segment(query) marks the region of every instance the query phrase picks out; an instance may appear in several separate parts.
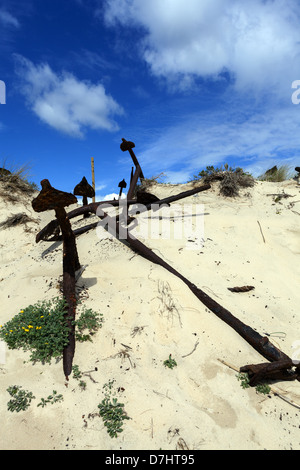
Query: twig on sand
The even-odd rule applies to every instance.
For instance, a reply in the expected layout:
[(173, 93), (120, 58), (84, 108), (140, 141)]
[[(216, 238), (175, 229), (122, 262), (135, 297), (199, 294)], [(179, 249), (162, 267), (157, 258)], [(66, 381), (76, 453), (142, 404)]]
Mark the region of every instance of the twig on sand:
[(189, 353), (185, 355), (182, 356), (182, 358), (184, 358), (190, 356), (196, 349), (199, 343), (199, 339), (195, 344), (193, 350)]
[(258, 223), (261, 233), (264, 243), (266, 243), (263, 233), (261, 226), (259, 221), (256, 222)]

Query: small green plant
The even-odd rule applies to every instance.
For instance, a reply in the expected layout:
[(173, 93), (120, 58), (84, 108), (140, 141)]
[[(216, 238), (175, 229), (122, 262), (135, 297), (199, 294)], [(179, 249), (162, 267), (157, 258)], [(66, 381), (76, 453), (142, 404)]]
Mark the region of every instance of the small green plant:
[(63, 396), (64, 395), (60, 394), (58, 396), (57, 391), (53, 390), (52, 395), (49, 395), (46, 399), (42, 398), (40, 403), (38, 403), (37, 407), (41, 406), (44, 408), (48, 403), (53, 404), (55, 403), (63, 400)]
[(243, 389), (251, 387), (250, 386), (250, 381), (249, 377), (247, 373), (240, 373), (236, 376), (239, 381), (241, 381), (241, 386)]
[(82, 374), (80, 370), (78, 365), (73, 365), (72, 367), (73, 377), (77, 380), (79, 380), (79, 384), (80, 388), (83, 390), (87, 389), (86, 388), (86, 382), (85, 382), (82, 380), (80, 380), (82, 377)]
[[(68, 328), (65, 316), (66, 307), (66, 303), (64, 299), (58, 297), (50, 301), (39, 302), (23, 309), (8, 322), (0, 328), (0, 339), (4, 340), (7, 344), (9, 349), (21, 349), (31, 351), (30, 360), (34, 363), (39, 361), (43, 363), (50, 363), (52, 358), (61, 357), (64, 348), (68, 343)], [(83, 308), (82, 313), (75, 322), (75, 332), (77, 341), (84, 341), (91, 340), (91, 336), (102, 326), (102, 315), (87, 309)], [(87, 334), (83, 334), (83, 330), (87, 330)]]
[(123, 421), (130, 419), (126, 413), (124, 409), (124, 404), (118, 402), (117, 398), (111, 398), (114, 380), (110, 380), (108, 383), (103, 386), (105, 396), (101, 403), (98, 406), (99, 410), (99, 414), (102, 418), (107, 431), (111, 438), (116, 437), (123, 431)]
[(25, 411), (30, 405), (31, 401), (35, 398), (32, 393), (25, 390), (24, 389), (23, 391), (21, 386), (14, 385), (7, 388), (7, 392), (9, 393), (12, 398), (8, 403), (7, 405), (8, 407), (8, 411), (14, 412), (15, 410), (16, 412)]
[(177, 364), (176, 360), (172, 358), (171, 354), (170, 354), (168, 359), (163, 362), (163, 364), (164, 366), (169, 368), (172, 369), (176, 366), (177, 366)]
[(87, 309), (83, 306), (83, 310), (77, 320), (75, 320), (75, 336), (77, 341), (83, 342), (88, 341), (92, 341), (92, 336), (102, 327), (103, 319), (103, 315), (96, 312), (91, 309)]
[[(249, 375), (246, 373), (240, 373), (236, 376), (239, 381), (241, 381), (241, 385), (243, 389), (251, 387), (250, 386), (250, 382)], [(267, 394), (270, 393), (271, 389), (269, 385), (267, 384), (257, 384), (255, 388), (257, 393)]]
[(63, 299), (57, 298), (52, 301), (43, 301), (27, 307), (23, 309), (9, 321), (0, 329), (0, 338), (4, 340), (10, 349), (20, 349), (31, 351), (30, 360), (34, 363), (38, 361), (44, 363), (51, 362), (51, 358), (61, 356), (64, 346), (68, 345), (68, 330), (64, 315), (66, 302)]
[(269, 394), (271, 391), (271, 389), (269, 385), (267, 384), (259, 384), (256, 386), (256, 390), (258, 393), (265, 394)]

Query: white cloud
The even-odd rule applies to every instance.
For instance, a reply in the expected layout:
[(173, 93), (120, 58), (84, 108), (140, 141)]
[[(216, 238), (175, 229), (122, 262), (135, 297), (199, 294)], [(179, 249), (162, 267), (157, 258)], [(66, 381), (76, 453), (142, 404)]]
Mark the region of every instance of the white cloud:
[(95, 187), (95, 191), (99, 191), (98, 192), (103, 190), (107, 185), (105, 184), (96, 184)]
[(45, 123), (57, 130), (75, 137), (83, 137), (87, 128), (98, 130), (114, 131), (118, 129), (118, 126), (112, 116), (123, 114), (123, 109), (111, 96), (107, 94), (104, 87), (101, 83), (95, 84), (85, 81), (78, 80), (74, 75), (64, 72), (59, 75), (54, 72), (48, 64), (35, 65), (30, 61), (21, 56), (17, 55), (17, 71), (22, 81), (21, 90), (26, 97), (29, 105), (34, 113)]
[(122, 24), (128, 27), (139, 26), (144, 28), (144, 38), (141, 43), (143, 58), (149, 65), (154, 75), (164, 77), (176, 81), (179, 87), (190, 87), (194, 75), (217, 79), (223, 71), (228, 71), (235, 80), (235, 85), (240, 89), (246, 87), (265, 88), (280, 87), (286, 89), (299, 73), (300, 33), (299, 23), (300, 13), (300, 3), (293, 0), (200, 0), (152, 0), (151, 2), (142, 0), (106, 0), (104, 18), (108, 25)]
[(11, 27), (19, 28), (20, 24), (17, 18), (15, 17), (5, 9), (1, 8), (0, 11), (0, 23), (5, 27)]
[[(192, 114), (186, 110), (164, 129), (153, 129), (154, 139), (148, 141), (139, 155), (144, 172), (151, 176), (164, 171), (170, 181), (183, 182), (209, 165), (217, 166), (228, 162), (232, 166), (241, 166), (252, 171), (257, 175), (275, 164), (296, 163), (300, 146), (300, 107), (292, 104), (292, 82), (300, 78), (300, 2), (292, 0), (174, 0), (105, 0), (104, 16), (106, 24), (112, 27), (138, 28), (141, 35), (139, 45), (141, 56), (148, 65), (154, 76), (166, 79), (171, 91), (183, 91), (192, 89), (199, 77), (205, 80), (205, 86), (198, 85), (196, 98), (200, 109)], [(225, 80), (225, 73), (230, 79), (227, 87), (213, 87), (217, 81)], [(211, 99), (208, 106), (209, 93), (217, 92)]]
[(300, 105), (296, 106), (291, 103), (288, 107), (277, 110), (267, 108), (258, 112), (245, 106), (240, 113), (236, 102), (235, 107), (229, 114), (226, 107), (221, 110), (202, 113), (185, 116), (180, 123), (161, 130), (160, 136), (155, 135), (155, 139), (139, 152), (139, 159), (146, 175), (151, 176), (163, 172), (167, 175), (166, 182), (184, 182), (209, 165), (219, 166), (225, 163), (235, 167), (240, 166), (245, 170), (252, 171), (256, 177), (275, 164), (279, 165), (286, 164), (293, 166), (299, 165), (300, 136), (299, 132), (300, 118)]

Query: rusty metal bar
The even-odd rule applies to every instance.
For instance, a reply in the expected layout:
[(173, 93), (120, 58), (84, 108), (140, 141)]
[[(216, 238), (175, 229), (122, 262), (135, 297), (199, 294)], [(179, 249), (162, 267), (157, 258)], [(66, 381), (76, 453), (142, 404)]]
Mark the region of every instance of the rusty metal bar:
[(63, 350), (63, 368), (66, 379), (71, 374), (72, 368), (72, 363), (75, 350), (75, 328), (74, 324), (76, 309), (75, 280), (75, 272), (80, 266), (76, 244), (75, 236), (72, 230), (71, 224), (65, 210), (66, 206), (77, 202), (76, 197), (70, 193), (66, 193), (55, 189), (51, 185), (47, 179), (41, 181), (41, 185), (42, 189), (37, 197), (33, 199), (32, 204), (33, 209), (37, 212), (43, 212), (49, 210), (54, 210), (59, 225), (61, 229), (63, 242), (63, 295), (67, 305), (64, 314), (68, 328), (68, 343)]
[(141, 176), (141, 169), (139, 165), (136, 168), (136, 169), (131, 180), (129, 189), (127, 194), (127, 198), (130, 199), (133, 197), (135, 188), (139, 177)]
[(255, 386), (259, 383), (265, 382), (267, 380), (300, 380), (300, 369), (296, 367), (293, 363), (291, 359), (283, 359), (270, 363), (252, 364), (244, 366), (240, 368), (240, 372), (248, 374), (249, 378), (249, 383), (251, 386)]
[[(132, 149), (136, 146), (135, 145), (134, 143), (123, 138), (122, 137), (122, 142), (120, 146), (120, 147), (123, 152), (125, 151), (129, 151), (130, 154), (134, 164), (136, 168), (138, 167), (142, 168), (141, 167), (135, 154)], [(144, 178), (144, 176), (142, 170), (140, 176), (143, 180)]]

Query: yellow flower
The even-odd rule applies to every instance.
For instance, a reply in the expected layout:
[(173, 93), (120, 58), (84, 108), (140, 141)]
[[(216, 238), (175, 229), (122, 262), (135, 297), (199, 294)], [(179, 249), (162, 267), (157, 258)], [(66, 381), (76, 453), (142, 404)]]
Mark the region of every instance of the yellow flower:
[(9, 330), (9, 332), (13, 332), (13, 330)]
[(24, 310), (20, 310), (20, 313), (24, 313)]
[(39, 317), (41, 318), (45, 317), (43, 316), (43, 315)]
[(36, 330), (38, 330), (42, 328), (41, 325), (39, 328), (37, 325)]
[(28, 328), (33, 328), (33, 326), (32, 325), (28, 325)]
[(24, 327), (24, 331), (29, 332), (29, 329), (25, 329)]

